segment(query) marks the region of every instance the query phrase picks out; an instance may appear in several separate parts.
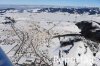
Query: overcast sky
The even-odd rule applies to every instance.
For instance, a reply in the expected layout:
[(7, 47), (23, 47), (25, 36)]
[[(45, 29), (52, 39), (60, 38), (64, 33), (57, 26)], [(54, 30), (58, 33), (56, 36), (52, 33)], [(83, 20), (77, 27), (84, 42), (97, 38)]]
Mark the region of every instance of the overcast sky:
[(96, 6), (100, 7), (100, 0), (0, 0), (0, 4), (5, 4), (9, 5), (7, 4), (20, 5), (56, 5), (69, 6)]

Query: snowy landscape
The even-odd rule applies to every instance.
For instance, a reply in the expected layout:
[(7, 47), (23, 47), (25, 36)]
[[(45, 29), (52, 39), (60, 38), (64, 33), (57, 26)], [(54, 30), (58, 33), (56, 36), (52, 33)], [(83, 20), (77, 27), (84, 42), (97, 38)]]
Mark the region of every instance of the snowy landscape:
[(15, 66), (100, 66), (100, 42), (100, 8), (94, 7), (69, 7), (63, 6), (65, 7), (55, 6), (5, 6), (1, 7), (0, 5), (0, 46), (4, 51), (7, 55), (13, 64)]

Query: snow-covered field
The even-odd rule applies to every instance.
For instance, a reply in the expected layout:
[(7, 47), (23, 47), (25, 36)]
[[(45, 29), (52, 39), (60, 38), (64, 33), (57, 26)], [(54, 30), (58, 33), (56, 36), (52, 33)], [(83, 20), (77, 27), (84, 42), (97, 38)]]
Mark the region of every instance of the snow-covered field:
[[(91, 20), (95, 21), (100, 22), (100, 15), (98, 14), (94, 15), (82, 14), (83, 15), (76, 14), (62, 13), (64, 12), (48, 13), (44, 12), (40, 13), (31, 13), (27, 12), (19, 13), (15, 11), (16, 12), (7, 12), (3, 14), (5, 15), (0, 15), (0, 45), (1, 47), (5, 52), (13, 63), (23, 64), (24, 63), (28, 64), (37, 63), (41, 62), (40, 64), (46, 64), (46, 63), (50, 65), (50, 64), (54, 66), (91, 66), (100, 66), (100, 52), (99, 50), (94, 58), (93, 53), (89, 46), (86, 44), (89, 42), (93, 43), (91, 42), (93, 41), (89, 41), (82, 37), (76, 37), (78, 36), (70, 37), (72, 36), (58, 37), (54, 38), (54, 36), (68, 34), (81, 34), (78, 32), (82, 31), (75, 25), (77, 22), (84, 21), (91, 21)], [(73, 45), (63, 46), (61, 47), (60, 45), (62, 41), (68, 41), (73, 40), (78, 38), (79, 38), (83, 39), (81, 41), (77, 41), (72, 44)], [(10, 17), (10, 18), (15, 20), (15, 23), (13, 24), (11, 23), (7, 24), (3, 24), (3, 22), (7, 21), (6, 17)], [(68, 59), (65, 63), (65, 60), (64, 59)], [(63, 59), (61, 62), (62, 57)], [(60, 58), (60, 62), (59, 60)], [(42, 59), (42, 62), (41, 61)]]

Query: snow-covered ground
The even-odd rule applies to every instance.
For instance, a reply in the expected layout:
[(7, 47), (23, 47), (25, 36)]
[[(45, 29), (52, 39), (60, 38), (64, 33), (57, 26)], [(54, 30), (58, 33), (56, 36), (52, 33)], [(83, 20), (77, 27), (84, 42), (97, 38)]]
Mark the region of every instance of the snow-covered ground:
[[(49, 64), (50, 61), (45, 58), (44, 55), (48, 57), (47, 58), (51, 59), (55, 57), (56, 57), (56, 61), (51, 61), (54, 63), (53, 66), (64, 66), (64, 60), (63, 60), (60, 62), (59, 63), (57, 59), (63, 59), (61, 58), (67, 59), (65, 58), (70, 59), (66, 61), (65, 65), (72, 66), (93, 66), (93, 64), (99, 66), (100, 66), (100, 56), (100, 52), (99, 50), (97, 54), (94, 58), (93, 53), (88, 46), (86, 42), (87, 41), (83, 39), (82, 41), (75, 42), (74, 41), (73, 46), (71, 49), (71, 45), (62, 47), (60, 46), (60, 42), (63, 41), (67, 41), (71, 39), (74, 40), (74, 38), (78, 38), (76, 37), (63, 37), (53, 38), (53, 36), (67, 34), (80, 34), (80, 29), (74, 24), (81, 21), (91, 21), (91, 20), (95, 21), (100, 22), (100, 15), (88, 15), (87, 13), (85, 14), (80, 15), (78, 14), (73, 14), (57, 12), (55, 13), (48, 13), (44, 12), (40, 13), (31, 13), (27, 12), (19, 13), (16, 11), (12, 12), (7, 12), (3, 14), (5, 15), (0, 15), (0, 45), (1, 47), (5, 52), (13, 63), (19, 62), (18, 63), (18, 64), (29, 63), (33, 62), (37, 59), (42, 59), (39, 57), (43, 57), (44, 59), (45, 62), (46, 60)], [(16, 23), (13, 24), (13, 26), (10, 24), (4, 24), (1, 22), (6, 22), (5, 17), (10, 17), (15, 20)], [(71, 50), (67, 53), (63, 52), (66, 51), (69, 49)], [(18, 51), (18, 52), (15, 51), (19, 50)], [(19, 48), (20, 50), (17, 49)]]

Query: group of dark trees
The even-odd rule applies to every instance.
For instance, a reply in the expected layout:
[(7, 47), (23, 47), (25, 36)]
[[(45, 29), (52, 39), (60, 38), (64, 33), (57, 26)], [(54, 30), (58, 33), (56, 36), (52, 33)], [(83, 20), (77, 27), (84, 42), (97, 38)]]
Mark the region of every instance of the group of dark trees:
[[(68, 7), (60, 8), (52, 8), (48, 7), (50, 8), (41, 8), (37, 11), (38, 13), (43, 12), (47, 12), (51, 13), (58, 12), (67, 12), (71, 14), (78, 13), (76, 14), (81, 14), (88, 13), (89, 15), (100, 14), (100, 9), (95, 7), (96, 8), (66, 8)], [(15, 8), (9, 8), (5, 9), (0, 9), (0, 13), (5, 13), (7, 11), (11, 10), (15, 10)], [(22, 13), (24, 10), (25, 9), (19, 9), (18, 12)], [(27, 11), (31, 13), (32, 13), (32, 10)]]
[[(80, 30), (81, 28), (81, 32), (80, 32), (84, 37), (94, 41), (95, 39), (95, 41), (99, 41), (100, 43), (100, 30), (99, 26), (100, 28), (100, 23), (91, 21), (82, 21), (78, 23), (75, 24), (77, 25)], [(93, 24), (94, 24), (94, 25), (93, 26)]]
[(0, 9), (0, 13), (5, 13), (7, 11), (11, 10), (15, 10), (15, 8), (8, 8), (4, 9)]

